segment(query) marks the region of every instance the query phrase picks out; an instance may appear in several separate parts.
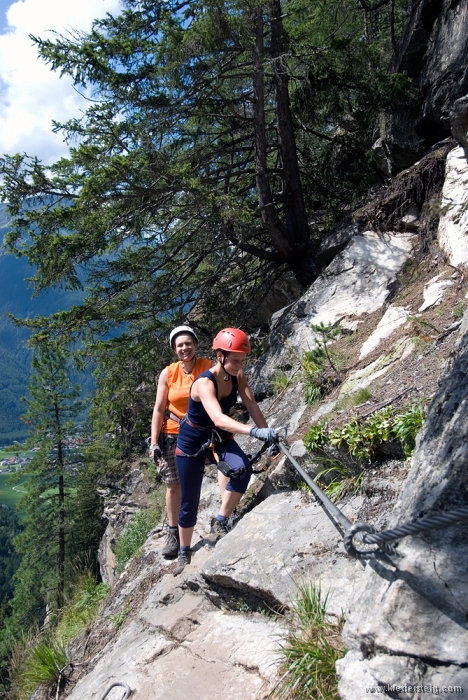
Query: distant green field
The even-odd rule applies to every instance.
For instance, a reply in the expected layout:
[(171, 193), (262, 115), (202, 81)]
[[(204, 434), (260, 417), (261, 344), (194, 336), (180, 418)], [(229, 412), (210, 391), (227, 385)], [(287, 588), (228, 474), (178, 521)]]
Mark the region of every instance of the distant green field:
[(20, 482), (14, 486), (6, 484), (7, 480), (11, 475), (7, 473), (2, 473), (0, 476), (0, 503), (5, 503), (9, 507), (14, 510), (19, 499), (21, 498), (22, 486), (28, 477), (26, 475), (22, 476)]

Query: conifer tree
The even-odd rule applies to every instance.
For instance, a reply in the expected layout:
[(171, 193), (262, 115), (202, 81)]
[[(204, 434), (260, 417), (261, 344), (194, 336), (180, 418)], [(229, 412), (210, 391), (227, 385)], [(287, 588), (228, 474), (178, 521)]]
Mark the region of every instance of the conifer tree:
[(83, 303), (49, 318), (27, 319), (27, 326), (59, 336), (80, 336), (99, 365), (100, 395), (107, 405), (131, 394), (163, 366), (168, 326), (190, 317), (204, 341), (213, 336), (215, 329), (229, 324), (248, 328), (265, 321), (259, 313), (280, 279), (286, 278), (289, 295), (310, 284), (319, 272), (315, 255), (322, 237), (379, 179), (371, 151), (377, 113), (407, 96), (408, 79), (387, 74), (395, 35), (405, 17), (406, 0), (273, 0), (125, 0), (123, 13), (96, 21), (90, 32), (47, 38), (33, 37), (42, 58), (55, 70), (72, 78), (78, 89), (87, 91), (93, 98), (82, 117), (54, 125), (70, 146), (68, 156), (47, 167), (35, 158), (20, 153), (0, 159), (1, 195), (8, 204), (12, 228), (5, 240), (11, 251), (25, 256), (38, 269), (34, 279), (37, 290), (59, 285), (86, 289)]
[(30, 475), (25, 484), (26, 494), (21, 499), (18, 507), (25, 511), (25, 530), (16, 538), (16, 548), (22, 555), (22, 561), (16, 575), (16, 584), (13, 605), (14, 616), (27, 625), (44, 617), (46, 611), (51, 612), (63, 606), (66, 580), (66, 568), (71, 553), (69, 549), (70, 530), (76, 487), (77, 469), (76, 458), (67, 445), (67, 439), (75, 430), (73, 419), (80, 410), (79, 387), (72, 385), (68, 375), (70, 362), (66, 347), (42, 339), (36, 340), (32, 362), (33, 372), (29, 386), (30, 396), (27, 400), (28, 409), (25, 417), (31, 427), (30, 445), (38, 451), (27, 469)]
[[(121, 15), (96, 21), (91, 32), (45, 39), (35, 38), (41, 56), (54, 69), (72, 77), (79, 89), (91, 89), (94, 100), (82, 118), (54, 126), (72, 146), (68, 157), (46, 168), (36, 159), (20, 155), (3, 158), (4, 191), (14, 227), (7, 240), (13, 250), (19, 245), (37, 267), (37, 287), (62, 283), (79, 288), (85, 275), (90, 293), (84, 304), (68, 313), (69, 325), (104, 332), (117, 322), (147, 328), (149, 338), (170, 314), (192, 312), (203, 326), (212, 322), (247, 323), (279, 277), (289, 269), (302, 286), (312, 283), (318, 271), (314, 258), (324, 226), (332, 221), (332, 211), (344, 209), (376, 179), (369, 142), (377, 109), (397, 99), (400, 83), (384, 73), (390, 57), (389, 29), (380, 14), (372, 40), (364, 41), (363, 9), (357, 0), (306, 3), (302, 0), (249, 0), (144, 2), (128, 0)], [(310, 226), (318, 218), (320, 226)]]

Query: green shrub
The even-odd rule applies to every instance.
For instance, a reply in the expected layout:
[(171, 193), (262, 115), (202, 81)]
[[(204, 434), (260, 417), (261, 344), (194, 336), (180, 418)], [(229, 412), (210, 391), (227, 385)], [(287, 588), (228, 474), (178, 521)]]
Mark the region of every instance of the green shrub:
[[(331, 352), (328, 347), (328, 343), (335, 339), (341, 331), (340, 327), (333, 328), (331, 324), (326, 325), (321, 323), (310, 327), (317, 335), (314, 341), (315, 347), (311, 350), (306, 350), (299, 354), (288, 342), (284, 336), (280, 334), (281, 339), (288, 349), (291, 359), (296, 362), (302, 371), (302, 379), (304, 383), (305, 391), (305, 399), (307, 404), (312, 404), (320, 399), (322, 395), (324, 386), (327, 381), (326, 372), (328, 368), (332, 369), (338, 375), (342, 367), (342, 359), (338, 354)], [(280, 376), (279, 381), (284, 383), (284, 379)]]
[(303, 439), (306, 449), (314, 453), (314, 459), (325, 466), (314, 478), (320, 485), (331, 500), (335, 501), (348, 495), (356, 493), (361, 489), (364, 473), (362, 469), (356, 469), (356, 464), (348, 463), (345, 457), (327, 450), (328, 445), (346, 451), (351, 457), (355, 457), (359, 463), (370, 463), (377, 448), (382, 444), (394, 439), (400, 439), (407, 458), (411, 455), (415, 447), (415, 438), (423, 423), (425, 412), (421, 404), (414, 404), (407, 407), (405, 411), (392, 417), (392, 407), (388, 406), (376, 412), (363, 422), (356, 417), (342, 427), (329, 430), (325, 425), (312, 425)]
[(413, 404), (407, 408), (405, 412), (396, 416), (393, 421), (393, 433), (401, 440), (406, 456), (409, 457), (414, 450), (416, 437), (423, 423), (425, 416), (425, 408), (420, 404)]
[(338, 354), (330, 351), (327, 344), (334, 341), (341, 331), (340, 327), (333, 328), (333, 324), (325, 324), (321, 322), (318, 324), (311, 324), (311, 328), (317, 335), (315, 341), (315, 348), (308, 353), (310, 360), (316, 363), (322, 370), (326, 367), (327, 363), (334, 372), (338, 375), (342, 367), (342, 362), (341, 358)]
[(298, 594), (292, 608), (292, 618), (289, 625), (289, 631), (285, 643), (281, 645), (282, 668), (283, 674), (279, 684), (275, 690), (276, 697), (301, 699), (320, 698), (326, 700), (334, 700), (338, 698), (335, 665), (336, 661), (343, 656), (345, 651), (342, 645), (341, 636), (342, 621), (334, 622), (328, 616), (326, 610), (327, 596), (323, 597), (320, 587), (311, 582), (302, 582), (297, 584)]
[(146, 540), (149, 533), (153, 528), (157, 522), (158, 514), (154, 511), (146, 510), (142, 510), (137, 513), (135, 518), (130, 524), (126, 526), (117, 540), (115, 547), (115, 551), (117, 562), (116, 570), (120, 574), (128, 560), (142, 547)]
[(274, 391), (278, 392), (284, 389), (288, 386), (290, 379), (287, 373), (280, 369), (276, 369), (273, 374), (271, 381)]
[(382, 444), (396, 438), (401, 440), (406, 455), (410, 456), (415, 446), (415, 438), (424, 421), (424, 408), (419, 404), (415, 404), (406, 408), (404, 412), (392, 417), (392, 405), (384, 408), (370, 416), (367, 420), (363, 421), (356, 417), (342, 427), (328, 430), (323, 426), (311, 426), (304, 438), (304, 444), (308, 450), (313, 451), (325, 448), (327, 444), (346, 450), (361, 462), (370, 462), (377, 448)]
[(312, 451), (323, 447), (328, 441), (328, 437), (327, 432), (324, 426), (320, 424), (312, 425), (304, 437), (304, 444), (307, 450)]

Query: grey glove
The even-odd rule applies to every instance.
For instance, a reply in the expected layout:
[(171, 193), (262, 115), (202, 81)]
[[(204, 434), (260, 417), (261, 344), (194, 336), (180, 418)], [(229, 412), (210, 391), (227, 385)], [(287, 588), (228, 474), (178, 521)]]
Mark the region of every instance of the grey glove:
[(151, 445), (149, 449), (149, 455), (150, 459), (154, 464), (159, 459), (163, 458), (162, 452), (158, 444), (155, 445)]
[(264, 428), (252, 427), (250, 431), (250, 436), (254, 437), (260, 440), (267, 442), (273, 442), (277, 440), (278, 436), (277, 432), (272, 428)]

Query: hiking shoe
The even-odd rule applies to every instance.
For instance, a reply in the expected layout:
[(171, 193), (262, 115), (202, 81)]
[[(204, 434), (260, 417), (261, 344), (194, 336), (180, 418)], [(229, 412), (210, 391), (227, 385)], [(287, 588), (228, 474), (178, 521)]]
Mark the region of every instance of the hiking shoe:
[(179, 551), (180, 543), (179, 538), (179, 534), (178, 530), (174, 532), (169, 530), (165, 544), (162, 550), (162, 556), (166, 558), (173, 558), (177, 557)]
[(177, 576), (184, 570), (185, 566), (191, 563), (191, 550), (180, 550), (178, 558), (178, 563), (177, 567), (173, 571), (173, 576)]
[(211, 528), (210, 532), (213, 534), (218, 535), (218, 539), (228, 534), (229, 530), (229, 525), (228, 520), (220, 521), (215, 518), (211, 519)]

